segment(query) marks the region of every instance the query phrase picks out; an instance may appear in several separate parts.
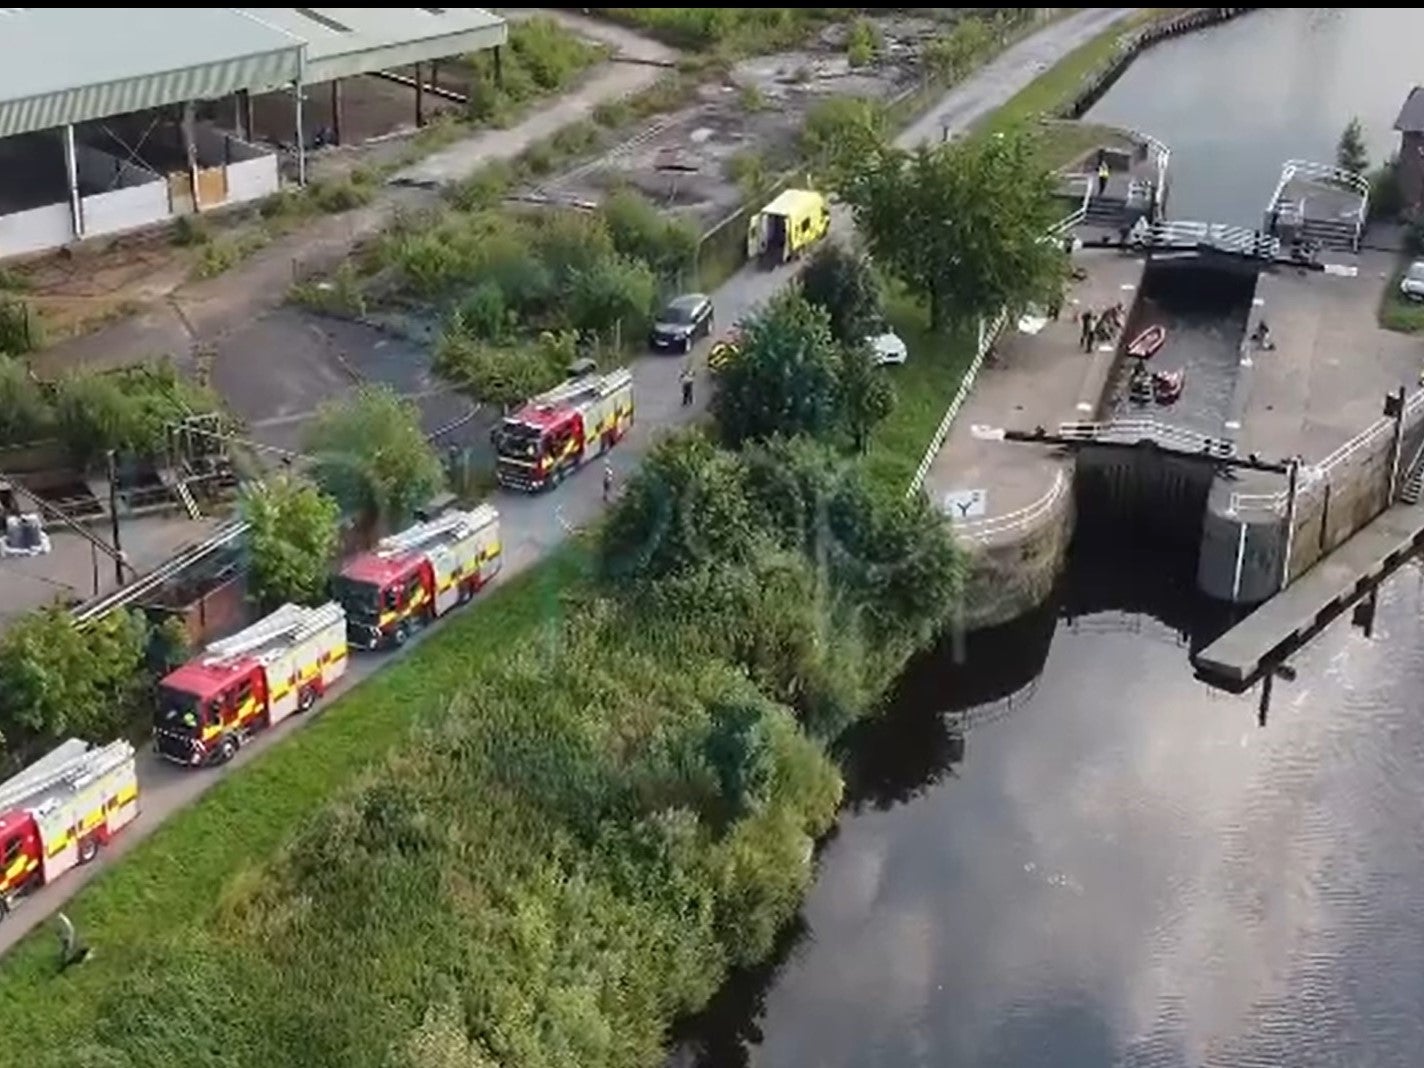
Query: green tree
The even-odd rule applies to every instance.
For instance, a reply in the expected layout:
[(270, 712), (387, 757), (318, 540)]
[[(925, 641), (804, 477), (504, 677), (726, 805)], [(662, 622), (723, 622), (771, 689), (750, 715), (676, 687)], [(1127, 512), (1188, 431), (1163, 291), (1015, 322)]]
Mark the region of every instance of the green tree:
[(575, 272), (571, 280), (569, 297), (571, 322), (577, 329), (605, 336), (637, 337), (646, 331), (657, 292), (657, 284), (650, 268), (642, 261), (623, 256), (615, 256)]
[(833, 337), (842, 345), (858, 345), (875, 330), (883, 314), (883, 295), (880, 283), (868, 259), (835, 242), (827, 242), (815, 253), (800, 275), (801, 290), (807, 301), (823, 309), (828, 315)]
[(63, 606), (55, 605), (31, 613), (14, 623), (0, 640), (0, 729), (11, 755), (24, 761), (36, 751), (72, 734), (97, 742), (108, 742), (126, 725), (145, 683), (143, 667), (149, 629), (141, 614), (118, 609), (79, 629)]
[(994, 42), (994, 31), (980, 17), (968, 16), (958, 21), (951, 32), (935, 37), (925, 49), (925, 62), (932, 74), (939, 80), (949, 82), (960, 80), (985, 57)]
[(736, 455), (720, 450), (700, 432), (689, 432), (669, 438), (655, 446), (631, 480), (607, 520), (600, 543), (600, 570), (609, 581), (639, 583), (679, 574), (708, 561), (735, 562), (745, 559), (751, 550), (753, 520), (742, 493)]
[(876, 260), (900, 276), (909, 287), (929, 302), (932, 325), (938, 329), (953, 321), (969, 321), (1045, 299), (1062, 281), (1065, 265), (1060, 246), (1043, 238), (1058, 216), (1053, 176), (1042, 163), (1033, 138), (1023, 130), (969, 139), (914, 152), (888, 151), (868, 159), (842, 184), (841, 195), (852, 207), (859, 228)]
[(864, 452), (872, 430), (892, 412), (896, 400), (894, 388), (882, 370), (875, 365), (868, 345), (862, 341), (843, 347), (839, 378), (840, 399), (844, 424), (852, 446), (857, 453)]
[(346, 510), (369, 524), (384, 521), (393, 524), (404, 522), (418, 505), (430, 498), (444, 482), (440, 462), (421, 431), (418, 409), (385, 386), (363, 386), (350, 398), (328, 402), (321, 407), (306, 439), (306, 450), (316, 456), (314, 475), (317, 484)]
[(51, 427), (52, 413), (49, 405), (23, 363), (0, 354), (0, 444), (20, 444), (33, 441), (45, 435)]
[(242, 516), (248, 524), (247, 545), (249, 562), (248, 593), (267, 611), (288, 602), (315, 605), (325, 600), (331, 565), (336, 554), (340, 513), (338, 504), (312, 484), (289, 476), (280, 476), (265, 483), (254, 483), (244, 491), (241, 501)]
[(712, 398), (711, 409), (723, 440), (735, 448), (746, 441), (785, 435), (834, 436), (841, 428), (839, 381), (841, 357), (824, 310), (812, 304), (795, 288), (778, 295), (767, 307), (744, 324), (738, 356), (718, 370), (718, 388)]
[(1336, 151), (1337, 164), (1343, 169), (1357, 175), (1363, 175), (1369, 166), (1368, 152), (1365, 144), (1363, 124), (1358, 117), (1352, 117), (1340, 135)]
[(833, 182), (868, 159), (877, 157), (886, 147), (889, 129), (889, 121), (884, 107), (877, 101), (851, 96), (833, 96), (818, 103), (808, 113), (801, 136), (802, 153), (818, 169), (825, 172)]

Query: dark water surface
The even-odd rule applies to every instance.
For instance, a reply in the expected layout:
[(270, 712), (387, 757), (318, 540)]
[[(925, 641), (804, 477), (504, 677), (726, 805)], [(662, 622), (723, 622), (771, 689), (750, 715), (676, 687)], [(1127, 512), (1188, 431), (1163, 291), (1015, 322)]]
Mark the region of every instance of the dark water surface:
[[(1424, 1051), (1424, 574), (1412, 563), (1383, 585), (1371, 636), (1341, 618), (1292, 660), (1295, 681), (1277, 681), (1267, 724), (1258, 726), (1258, 693), (1224, 696), (1193, 679), (1188, 653), (1221, 629), (1192, 596), (1192, 565), (1116, 546), (1076, 552), (1056, 604), (1006, 629), (972, 638), (959, 658), (949, 642), (910, 670), (890, 713), (844, 740), (850, 803), (836, 833), (820, 851), (817, 881), (777, 960), (729, 984), (703, 1018), (688, 1023), (672, 1063), (720, 1068), (1003, 1068), (1421, 1066)], [(1330, 159), (1343, 122), (1359, 113), (1377, 154), (1394, 139), (1388, 129), (1412, 80), (1424, 81), (1424, 13), (1416, 9), (1288, 9), (1260, 13), (1149, 52), (1104, 99), (1091, 118), (1148, 130), (1173, 146), (1172, 216), (1256, 225), (1285, 158)], [(1221, 340), (1172, 309), (1202, 366), (1215, 363)]]
[(1295, 682), (1277, 682), (1266, 727), (1257, 725), (1257, 694), (1228, 697), (1192, 678), (1187, 647), (1214, 634), (1189, 609), (1190, 574), (1119, 552), (1094, 562), (1078, 556), (1058, 608), (970, 641), (961, 667), (947, 646), (912, 670), (891, 714), (847, 740), (851, 806), (819, 860), (819, 877), (780, 962), (731, 986), (690, 1036), (684, 1063), (731, 1068), (905, 1068), (924, 1065), (1101, 1068), (1108, 1066), (1418, 1066), (1424, 1046), (1424, 684), (1424, 576), (1411, 564), (1383, 587), (1372, 638), (1340, 619), (1295, 660)]
[(1391, 128), (1412, 85), (1423, 83), (1424, 8), (1411, 4), (1397, 8), (1260, 10), (1231, 22), (1160, 44), (1143, 55), (1086, 116), (1091, 121), (1128, 126), (1154, 135), (1171, 147), (1169, 217), (1259, 227), (1284, 162), (1292, 157), (1332, 164), (1338, 137), (1352, 115), (1361, 118), (1372, 160), (1378, 162), (1398, 149), (1398, 136)]

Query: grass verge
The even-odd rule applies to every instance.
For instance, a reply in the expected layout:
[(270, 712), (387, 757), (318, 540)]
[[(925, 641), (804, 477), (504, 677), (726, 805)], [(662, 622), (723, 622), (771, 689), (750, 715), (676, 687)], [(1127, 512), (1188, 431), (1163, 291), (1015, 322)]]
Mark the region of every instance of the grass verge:
[(1143, 9), (1098, 35), (1046, 71), (989, 116), (976, 128), (976, 132), (994, 133), (1019, 123), (1058, 115), (1091, 79), (1113, 60), (1124, 38), (1161, 18), (1175, 14), (1184, 9)]
[(909, 355), (904, 366), (886, 370), (893, 375), (897, 401), (890, 415), (874, 430), (865, 459), (873, 482), (902, 492), (909, 484), (972, 359), (974, 339), (970, 330), (951, 330), (939, 335), (931, 330), (925, 305), (894, 287), (887, 296), (886, 311), (889, 322), (906, 343)]
[(412, 654), (333, 701), (314, 722), (216, 786), (182, 816), (167, 822), (116, 866), (99, 877), (66, 908), (79, 927), (98, 943), (94, 960), (65, 979), (66, 995), (56, 999), (53, 933), (39, 928), (6, 955), (0, 987), (0, 1017), (7, 1031), (31, 1033), (41, 1018), (54, 1025), (50, 1038), (83, 1025), (82, 1017), (107, 990), (124, 981), (127, 960), (150, 940), (186, 924), (203, 924), (209, 916), (206, 903), (217, 901), (230, 878), (265, 861), (333, 793), (379, 761), (426, 715), (443, 706), (464, 681), (513, 647), (531, 644), (558, 613), (551, 610), (585, 573), (586, 557), (582, 544), (572, 543), (529, 571), (492, 590), (486, 599), (441, 624)]
[(1399, 285), (1409, 261), (1405, 261), (1391, 276), (1382, 295), (1378, 312), (1378, 321), (1383, 328), (1405, 334), (1424, 334), (1424, 302), (1407, 299), (1400, 293)]

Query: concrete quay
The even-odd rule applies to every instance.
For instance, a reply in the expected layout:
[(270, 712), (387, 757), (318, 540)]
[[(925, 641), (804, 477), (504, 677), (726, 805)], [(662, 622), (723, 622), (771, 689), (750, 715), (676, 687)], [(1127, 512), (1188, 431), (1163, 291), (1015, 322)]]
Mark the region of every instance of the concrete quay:
[(1079, 316), (1085, 308), (1099, 312), (1119, 302), (1131, 309), (1143, 272), (1143, 259), (1114, 250), (1077, 251), (1073, 259), (1086, 275), (1071, 286), (1058, 320), (1045, 323), (1034, 333), (1019, 328), (1030, 323), (1009, 324), (994, 346), (925, 478), (924, 491), (949, 517), (956, 534), (971, 553), (964, 625), (975, 630), (1004, 623), (1030, 610), (1047, 597), (1061, 569), (1073, 529), (1072, 459), (1032, 446), (1012, 445), (985, 435), (984, 427), (1029, 430), (1039, 426), (1054, 432), (1062, 422), (1094, 419), (1100, 411), (1116, 361), (1120, 338), (1086, 353), (1081, 350)]
[(1279, 476), (1242, 472), (1234, 479), (1217, 479), (1204, 523), (1198, 586), (1213, 599), (1258, 605), (1293, 580), (1383, 512), (1390, 503), (1394, 442), (1393, 423), (1382, 415), (1385, 395), (1404, 387), (1409, 394), (1399, 466), (1406, 473), (1424, 441), (1424, 396), (1418, 390), (1424, 359), (1424, 339), (1386, 331), (1377, 325), (1377, 308), (1395, 264), (1390, 254), (1368, 250), (1359, 254), (1335, 253), (1326, 272), (1278, 266), (1259, 276), (1247, 337), (1259, 321), (1268, 323), (1275, 348), (1266, 351), (1243, 340), (1240, 374), (1222, 433), (1235, 439), (1238, 453), (1277, 461), (1299, 456), (1302, 463), (1294, 508), (1290, 506), (1287, 481)]

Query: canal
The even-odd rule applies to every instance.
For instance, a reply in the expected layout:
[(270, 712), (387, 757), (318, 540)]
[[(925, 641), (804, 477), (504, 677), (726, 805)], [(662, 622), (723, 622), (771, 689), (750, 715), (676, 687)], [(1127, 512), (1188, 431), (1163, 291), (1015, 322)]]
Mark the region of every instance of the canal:
[[(682, 1028), (671, 1064), (704, 1068), (999, 1068), (1414, 1066), (1424, 1042), (1424, 667), (1424, 573), (1411, 564), (1383, 585), (1369, 633), (1343, 617), (1293, 660), (1295, 679), (1277, 682), (1267, 722), (1258, 723), (1258, 694), (1221, 695), (1193, 679), (1188, 656), (1225, 624), (1194, 596), (1190, 561), (1154, 555), (1127, 540), (1116, 546), (1077, 546), (1055, 602), (1017, 624), (939, 648), (911, 667), (887, 714), (843, 740), (849, 803), (837, 830), (817, 854), (818, 880), (775, 961), (728, 984), (705, 1014)], [(1088, 118), (1147, 130), (1173, 146), (1172, 216), (1256, 225), (1285, 158), (1329, 159), (1343, 123), (1358, 113), (1377, 158), (1390, 144), (1389, 126), (1417, 71), (1424, 16), (1418, 9), (1266, 11), (1157, 48), (1138, 61)]]

